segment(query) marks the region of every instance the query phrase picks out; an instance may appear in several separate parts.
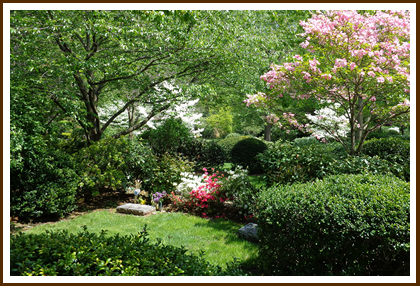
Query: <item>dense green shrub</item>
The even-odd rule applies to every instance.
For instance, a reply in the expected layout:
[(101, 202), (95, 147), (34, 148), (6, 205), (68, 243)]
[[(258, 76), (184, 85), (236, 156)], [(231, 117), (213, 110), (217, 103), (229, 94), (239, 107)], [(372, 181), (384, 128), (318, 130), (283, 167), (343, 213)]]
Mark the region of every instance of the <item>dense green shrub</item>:
[(297, 129), (291, 130), (284, 130), (279, 128), (275, 126), (272, 126), (271, 135), (272, 142), (273, 141), (281, 140), (284, 141), (289, 141), (291, 142), (298, 138), (304, 138), (308, 136), (308, 133), (305, 133)]
[(399, 164), (410, 161), (410, 143), (400, 138), (395, 138), (389, 137), (391, 138), (372, 139), (365, 142), (363, 146), (362, 152), (367, 155), (372, 156), (378, 156), (381, 158), (386, 159), (392, 162), (399, 163)]
[(275, 144), (272, 148), (267, 150), (263, 153), (258, 155), (257, 158), (261, 164), (265, 173), (263, 177), (268, 185), (275, 183), (290, 184), (296, 182), (305, 182), (322, 178), (331, 172), (331, 166), (336, 158), (331, 150), (324, 144), (318, 143), (299, 146), (293, 144), (280, 142)]
[(262, 167), (259, 161), (255, 157), (259, 154), (267, 150), (267, 145), (260, 140), (253, 138), (250, 138), (239, 141), (231, 150), (231, 155), (232, 163), (237, 164), (249, 169), (251, 174), (258, 173), (262, 172)]
[(409, 134), (405, 134), (403, 135), (395, 130), (391, 129), (385, 129), (385, 128), (381, 130), (377, 130), (367, 135), (366, 140), (374, 139), (374, 138), (378, 139), (385, 138), (400, 138), (406, 140), (410, 140), (410, 136)]
[(191, 141), (193, 138), (193, 134), (189, 132), (189, 129), (185, 126), (180, 118), (168, 118), (160, 125), (154, 129), (150, 129), (142, 134), (141, 138), (145, 139), (156, 155), (160, 156), (166, 153), (172, 154), (176, 154), (179, 146), (183, 143), (187, 141)]
[(410, 135), (409, 134), (405, 134), (403, 135), (393, 136), (396, 138), (400, 138), (404, 140), (410, 141)]
[(171, 155), (167, 153), (163, 154), (159, 157), (154, 154), (148, 146), (142, 144), (142, 141), (131, 140), (127, 140), (127, 147), (124, 154), (125, 159), (128, 169), (126, 175), (129, 179), (132, 182), (137, 179), (142, 181), (141, 189), (146, 191), (150, 194), (157, 192), (161, 192), (165, 191), (169, 193), (175, 189), (174, 183), (179, 183), (181, 180), (181, 172), (190, 172), (194, 168), (194, 164), (179, 156)]
[(149, 241), (146, 227), (136, 235), (122, 236), (118, 234), (111, 237), (106, 237), (106, 231), (102, 231), (101, 234), (89, 233), (85, 227), (83, 232), (76, 234), (69, 234), (66, 230), (56, 231), (48, 231), (44, 234), (38, 235), (25, 235), (21, 233), (11, 237), (10, 242), (11, 251), (10, 255), (11, 259), (10, 264), (11, 276), (126, 276), (188, 276), (245, 275), (235, 263), (230, 264), (225, 271), (219, 266), (214, 266), (210, 264), (201, 257), (186, 253), (186, 249), (163, 244), (158, 239), (156, 244)]
[(195, 163), (195, 171), (201, 170), (203, 168), (218, 167), (222, 167), (225, 161), (226, 157), (224, 150), (220, 146), (213, 142), (209, 142), (204, 140), (195, 138), (195, 139), (182, 142), (182, 144), (178, 147), (177, 152), (179, 153), (190, 161)]
[(89, 199), (103, 191), (114, 191), (124, 189), (126, 185), (129, 181), (127, 177), (128, 167), (125, 160), (128, 147), (128, 140), (124, 140), (123, 138), (116, 139), (109, 137), (96, 142), (86, 148), (83, 148), (74, 155), (77, 166), (76, 170), (81, 179), (80, 188), (79, 193), (87, 199)]
[(410, 175), (410, 142), (406, 140), (400, 138), (396, 138), (388, 137), (390, 138), (373, 139), (366, 141), (363, 146), (362, 153), (371, 156), (377, 156), (395, 164), (398, 164), (404, 167), (404, 177), (408, 182)]
[(62, 217), (75, 209), (75, 197), (78, 179), (74, 171), (74, 165), (71, 156), (59, 149), (54, 147), (53, 142), (36, 136), (28, 136), (20, 153), (23, 159), (20, 164), (11, 166), (10, 171), (10, 214), (24, 221), (27, 221), (32, 219), (39, 220), (45, 219), (54, 220)]
[(260, 266), (266, 275), (410, 275), (410, 184), (395, 177), (366, 174), (364, 175), (342, 175), (330, 176), (312, 183), (274, 186), (259, 194), (257, 201), (257, 208), (260, 245)]
[(401, 179), (404, 179), (404, 167), (400, 165), (392, 163), (386, 160), (379, 158), (378, 156), (372, 157), (366, 155), (356, 156), (351, 156), (349, 155), (339, 160), (335, 160), (331, 166), (329, 174), (363, 174), (368, 172), (376, 174), (395, 176)]
[(242, 169), (239, 165), (233, 170), (228, 171), (226, 176), (220, 181), (222, 181), (220, 191), (224, 197), (233, 198), (233, 206), (237, 209), (239, 214), (243, 217), (249, 217), (254, 215), (255, 209), (255, 200), (259, 190), (254, 187), (251, 183), (249, 179), (248, 172), (246, 169)]
[(175, 189), (174, 183), (180, 182), (181, 178), (180, 173), (192, 170), (192, 164), (182, 158), (165, 153), (158, 157), (153, 153), (149, 147), (145, 145), (140, 141), (124, 138), (114, 139), (110, 137), (96, 142), (90, 146), (79, 151), (75, 156), (78, 166), (77, 171), (82, 180), (80, 184), (79, 194), (84, 196), (88, 200), (102, 192), (109, 192), (125, 190), (137, 180), (142, 180), (142, 188), (150, 194), (165, 191), (168, 193)]
[(340, 143), (336, 142), (326, 144), (313, 142), (314, 143), (299, 146), (295, 144), (278, 142), (263, 153), (256, 157), (261, 163), (265, 172), (263, 178), (268, 186), (275, 183), (290, 184), (297, 182), (308, 182), (317, 179), (321, 179), (327, 175), (336, 174), (362, 174), (367, 172), (371, 172), (375, 174), (385, 174), (394, 175), (400, 178), (404, 178), (404, 167), (381, 158), (364, 155), (360, 156), (352, 156), (347, 154), (344, 147)]
[(307, 137), (305, 137), (297, 138), (293, 140), (294, 145), (297, 146), (314, 145), (314, 144), (316, 145), (325, 144), (318, 141), (315, 137), (311, 136)]
[(224, 138), (237, 137), (243, 136), (241, 134), (237, 133), (231, 133), (229, 134)]
[(225, 162), (231, 162), (230, 152), (235, 145), (237, 143), (242, 140), (249, 138), (251, 138), (251, 136), (241, 136), (239, 137), (231, 137), (227, 138), (217, 141), (217, 144), (223, 149), (225, 156), (226, 154)]

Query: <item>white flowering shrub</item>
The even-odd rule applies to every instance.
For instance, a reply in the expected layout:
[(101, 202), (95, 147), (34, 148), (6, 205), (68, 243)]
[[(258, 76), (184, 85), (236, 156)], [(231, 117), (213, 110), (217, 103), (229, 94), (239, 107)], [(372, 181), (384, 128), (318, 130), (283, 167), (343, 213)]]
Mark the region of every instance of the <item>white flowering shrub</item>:
[(174, 186), (176, 186), (175, 194), (184, 197), (189, 197), (189, 193), (193, 190), (197, 190), (201, 185), (205, 184), (204, 179), (204, 175), (200, 176), (195, 175), (191, 173), (183, 172), (181, 174), (181, 183), (178, 184), (174, 183)]
[[(167, 109), (154, 116), (144, 125), (154, 130), (164, 119), (171, 118), (180, 118), (184, 124), (195, 137), (200, 137), (203, 130), (196, 127), (201, 124), (200, 120), (202, 114), (194, 112), (194, 104), (195, 106), (200, 99), (190, 100), (182, 94), (182, 90), (168, 82), (163, 82), (160, 86), (156, 87), (154, 97), (168, 103), (172, 102), (171, 106)], [(101, 123), (105, 125), (106, 121), (126, 104), (126, 100), (116, 100), (98, 108), (98, 112)], [(147, 118), (153, 109), (153, 106), (135, 104), (135, 116), (138, 122)], [(128, 128), (129, 126), (128, 112), (123, 112), (116, 118), (114, 120), (111, 125), (117, 128)], [(145, 130), (142, 128), (133, 132), (136, 136), (140, 134)], [(176, 101), (172, 99), (176, 97)]]
[[(320, 140), (328, 138), (346, 137), (347, 134), (350, 130), (349, 121), (347, 117), (343, 115), (338, 117), (336, 110), (340, 105), (336, 103), (332, 108), (326, 107), (315, 111), (315, 115), (306, 114), (307, 118), (311, 120), (314, 124), (309, 125), (312, 132), (312, 136)], [(330, 133), (326, 131), (328, 129)], [(315, 125), (318, 124), (319, 126)]]
[(244, 215), (252, 215), (254, 212), (255, 196), (257, 191), (255, 187), (253, 187), (249, 180), (248, 175), (248, 170), (242, 168), (242, 166), (238, 166), (233, 170), (227, 171), (228, 175), (222, 180), (220, 192), (222, 193), (227, 197), (233, 199), (233, 205), (239, 210), (239, 214)]

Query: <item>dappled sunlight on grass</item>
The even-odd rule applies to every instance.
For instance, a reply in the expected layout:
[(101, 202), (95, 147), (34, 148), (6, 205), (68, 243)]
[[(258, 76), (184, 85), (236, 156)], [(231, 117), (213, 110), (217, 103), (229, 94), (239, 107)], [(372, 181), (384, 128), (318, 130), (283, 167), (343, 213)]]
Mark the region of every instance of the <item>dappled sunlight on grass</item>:
[(43, 233), (47, 230), (67, 229), (71, 233), (81, 232), (83, 224), (87, 226), (89, 231), (98, 233), (102, 230), (107, 230), (107, 235), (111, 236), (117, 234), (124, 235), (135, 234), (141, 231), (146, 223), (149, 234), (149, 238), (152, 243), (159, 237), (164, 244), (170, 244), (179, 247), (184, 246), (187, 251), (193, 253), (197, 254), (201, 251), (205, 252), (204, 258), (211, 263), (225, 267), (227, 263), (233, 261), (235, 257), (242, 261), (249, 261), (256, 257), (259, 247), (255, 244), (238, 237), (236, 233), (243, 225), (238, 223), (221, 219), (210, 220), (179, 212), (175, 213), (157, 213), (146, 217), (131, 215), (125, 215), (107, 210), (102, 210), (88, 213), (70, 220), (63, 220), (56, 223), (48, 224), (37, 226), (25, 232), (37, 234)]

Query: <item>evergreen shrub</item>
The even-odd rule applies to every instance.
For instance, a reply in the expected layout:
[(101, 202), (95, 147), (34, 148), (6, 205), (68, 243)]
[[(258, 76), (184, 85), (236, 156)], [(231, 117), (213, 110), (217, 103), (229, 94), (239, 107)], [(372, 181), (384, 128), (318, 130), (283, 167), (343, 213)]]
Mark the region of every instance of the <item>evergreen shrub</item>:
[(187, 250), (183, 247), (179, 248), (169, 245), (163, 245), (159, 239), (154, 244), (149, 241), (146, 227), (140, 233), (125, 236), (117, 235), (107, 237), (104, 230), (100, 234), (90, 233), (85, 226), (83, 231), (76, 234), (69, 234), (66, 230), (48, 231), (44, 234), (36, 235), (25, 235), (21, 233), (10, 238), (11, 257), (10, 266), (10, 276), (189, 276), (244, 275), (243, 271), (238, 267), (238, 262), (229, 264), (225, 271), (219, 266), (211, 265), (201, 257), (191, 254), (186, 254)]
[(224, 138), (237, 137), (243, 136), (241, 134), (237, 133), (231, 133), (229, 134)]
[(262, 166), (265, 173), (263, 177), (268, 186), (275, 183), (290, 184), (297, 182), (306, 182), (318, 178), (320, 179), (331, 172), (331, 167), (336, 158), (331, 150), (327, 148), (327, 145), (315, 142), (314, 144), (305, 144), (301, 146), (286, 142), (276, 142), (273, 147), (258, 155), (257, 159)]
[(148, 146), (143, 144), (141, 140), (129, 140), (125, 137), (116, 139), (109, 137), (94, 143), (90, 146), (79, 151), (75, 157), (78, 166), (77, 170), (81, 180), (79, 187), (79, 194), (89, 200), (103, 192), (107, 192), (124, 191), (133, 184), (135, 180), (142, 180), (142, 185), (141, 189), (151, 193), (166, 191), (168, 193), (176, 189), (173, 184), (181, 181), (181, 172), (189, 172), (192, 168), (192, 164), (180, 157), (166, 153), (163, 154), (159, 157), (152, 152)]
[(72, 157), (61, 150), (52, 145), (48, 146), (48, 142), (38, 137), (28, 137), (25, 146), (20, 154), (24, 159), (20, 165), (16, 166), (11, 166), (10, 173), (10, 215), (16, 217), (23, 221), (36, 220), (55, 220), (64, 216), (72, 211), (76, 208), (75, 198), (78, 180), (76, 173), (74, 171), (75, 165), (73, 164)]
[(194, 162), (195, 171), (202, 170), (202, 168), (218, 167), (222, 167), (226, 159), (226, 155), (222, 147), (217, 144), (213, 142), (209, 142), (204, 140), (195, 138), (195, 139), (182, 142), (182, 144), (178, 147), (177, 152), (184, 157), (186, 157), (190, 162)]
[(367, 172), (371, 172), (375, 174), (383, 174), (394, 175), (400, 178), (404, 178), (404, 168), (403, 166), (378, 157), (379, 156), (371, 157), (366, 155), (356, 156), (349, 155), (341, 144), (336, 142), (326, 144), (313, 142), (313, 144), (296, 145), (296, 143), (281, 142), (277, 142), (263, 153), (259, 154), (257, 158), (261, 163), (265, 172), (263, 179), (269, 187), (275, 183), (288, 184), (309, 182), (317, 179), (321, 179), (328, 175), (337, 174), (362, 174)]
[(334, 175), (310, 183), (287, 185), (276, 185), (259, 194), (257, 199), (258, 235), (260, 242), (259, 259), (260, 269), (267, 275), (326, 275), (410, 275), (410, 184), (393, 176), (387, 176), (367, 174), (359, 175)]
[(251, 174), (258, 173), (262, 172), (262, 167), (260, 163), (256, 158), (257, 155), (267, 150), (267, 145), (260, 140), (253, 138), (248, 138), (243, 140), (242, 140), (235, 144), (231, 151), (230, 156), (231, 154), (232, 163), (240, 165), (247, 169), (248, 167)]
[(369, 140), (365, 142), (363, 146), (362, 153), (371, 156), (377, 156), (382, 159), (384, 159), (392, 163), (400, 165), (404, 167), (404, 176), (407, 181), (409, 181), (410, 173), (410, 142), (401, 138), (387, 137), (389, 138), (373, 139)]
[(231, 162), (231, 158), (230, 154), (232, 149), (235, 145), (237, 143), (242, 140), (249, 138), (251, 138), (251, 136), (244, 135), (246, 136), (232, 137), (227, 138), (220, 140), (218, 140), (217, 143), (223, 150), (226, 157), (225, 160), (225, 162)]
[(142, 134), (141, 138), (145, 139), (156, 155), (160, 156), (166, 153), (172, 154), (176, 154), (179, 146), (187, 141), (193, 140), (193, 134), (189, 130), (184, 124), (180, 118), (168, 118), (160, 125), (154, 129), (150, 129)]

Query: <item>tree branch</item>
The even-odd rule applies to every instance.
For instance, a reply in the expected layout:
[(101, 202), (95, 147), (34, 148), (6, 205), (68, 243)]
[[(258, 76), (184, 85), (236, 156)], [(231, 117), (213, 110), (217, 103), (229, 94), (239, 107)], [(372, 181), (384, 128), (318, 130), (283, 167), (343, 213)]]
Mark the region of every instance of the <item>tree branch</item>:
[(154, 116), (162, 111), (166, 109), (170, 106), (170, 104), (166, 104), (168, 105), (165, 105), (156, 110), (153, 110), (145, 119), (138, 123), (130, 127), (125, 130), (114, 135), (112, 137), (116, 139), (120, 137), (121, 136), (126, 135), (138, 129), (144, 125)]

